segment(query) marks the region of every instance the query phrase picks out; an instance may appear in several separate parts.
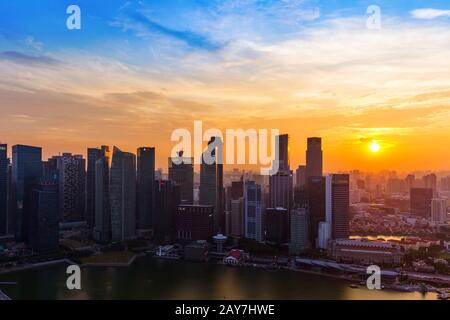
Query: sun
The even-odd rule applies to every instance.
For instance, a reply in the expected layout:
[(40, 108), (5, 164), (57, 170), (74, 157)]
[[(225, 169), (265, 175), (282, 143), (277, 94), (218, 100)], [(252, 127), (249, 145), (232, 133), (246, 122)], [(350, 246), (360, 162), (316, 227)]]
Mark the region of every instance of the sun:
[(372, 141), (372, 142), (369, 146), (370, 151), (374, 153), (378, 153), (380, 150), (380, 146), (376, 141)]

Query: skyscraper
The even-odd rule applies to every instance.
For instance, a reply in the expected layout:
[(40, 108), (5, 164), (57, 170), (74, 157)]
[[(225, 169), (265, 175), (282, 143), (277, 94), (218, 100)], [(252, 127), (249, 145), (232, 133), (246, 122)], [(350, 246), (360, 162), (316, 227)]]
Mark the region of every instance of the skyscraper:
[(319, 177), (323, 175), (323, 155), (321, 143), (322, 143), (322, 138), (318, 137), (307, 138), (306, 164), (306, 180), (310, 177)]
[(289, 251), (291, 255), (298, 255), (305, 252), (309, 247), (309, 234), (308, 236), (309, 228), (309, 221), (307, 212), (306, 208), (300, 208), (291, 210), (290, 217), (290, 240)]
[(112, 242), (120, 242), (134, 238), (136, 235), (136, 221), (135, 217), (136, 211), (136, 159), (135, 155), (131, 153), (123, 152), (118, 148), (114, 146), (110, 176), (110, 188), (111, 210), (111, 220)]
[(269, 206), (274, 208), (279, 207), (284, 208), (288, 210), (291, 208), (293, 199), (293, 174), (289, 166), (289, 139), (288, 135), (282, 135), (278, 137), (279, 143), (279, 168), (278, 172), (274, 174), (269, 177), (269, 191), (270, 201)]
[(153, 231), (156, 240), (161, 242), (166, 241), (170, 241), (175, 233), (175, 218), (177, 209), (180, 203), (180, 187), (170, 180), (161, 180), (156, 182), (155, 189), (155, 208), (153, 221), (154, 221)]
[(59, 187), (59, 220), (61, 223), (72, 222), (76, 222), (85, 220), (85, 188), (86, 184), (85, 161), (81, 155), (73, 155), (69, 153), (64, 153), (63, 155), (54, 157), (56, 159), (56, 163), (59, 179), (58, 183)]
[(349, 191), (350, 189), (349, 174), (333, 174), (326, 177), (326, 221), (328, 224), (331, 220), (331, 239), (347, 239), (349, 236)]
[(289, 213), (287, 209), (283, 208), (266, 208), (266, 241), (279, 245), (288, 243), (290, 238), (290, 224)]
[(306, 185), (306, 166), (302, 165), (300, 165), (296, 170), (296, 177), (295, 186), (298, 188), (304, 188)]
[(246, 181), (244, 185), (245, 186), (244, 195), (244, 215), (245, 237), (251, 239), (258, 241), (263, 241), (263, 237), (262, 224), (263, 224), (262, 217), (261, 192), (261, 186), (257, 184), (253, 181)]
[(12, 177), (15, 218), (15, 233), (17, 241), (28, 241), (30, 211), (30, 199), (33, 185), (37, 184), (42, 176), (42, 148), (23, 145), (15, 145), (12, 149)]
[[(110, 151), (108, 146), (103, 146), (100, 148), (88, 148), (87, 153), (87, 163), (86, 186), (86, 219), (87, 223), (90, 228), (94, 228), (95, 224), (96, 200), (96, 195), (95, 191), (96, 187), (96, 162), (101, 158), (105, 158), (109, 168)], [(107, 186), (109, 189), (109, 180)]]
[(155, 148), (145, 147), (137, 149), (137, 225), (138, 229), (148, 230), (152, 228), (152, 216), (155, 209)]
[(437, 178), (436, 174), (428, 174), (423, 177), (423, 186), (426, 188), (428, 188), (433, 190), (433, 194), (436, 194), (437, 190)]
[(223, 166), (222, 157), (223, 145), (221, 139), (217, 137), (212, 137), (208, 144), (206, 151), (202, 154), (202, 162), (200, 166), (200, 190), (199, 201), (201, 205), (212, 205), (215, 207), (213, 220), (214, 222), (214, 232), (225, 232), (225, 218), (223, 210)]
[(55, 178), (55, 180), (44, 181), (32, 187), (30, 199), (30, 210), (29, 243), (31, 248), (38, 253), (44, 253), (56, 251), (58, 250), (59, 242), (59, 233), (58, 212), (59, 208), (58, 203), (59, 199), (58, 194), (58, 184)]
[(447, 218), (447, 201), (446, 199), (434, 198), (433, 200), (432, 198), (431, 209), (431, 221), (435, 223), (442, 224), (446, 222)]
[(194, 158), (189, 158), (183, 157), (183, 153), (181, 150), (178, 154), (177, 162), (176, 164), (170, 156), (168, 163), (169, 179), (175, 182), (180, 186), (181, 198), (181, 204), (193, 204), (194, 202), (193, 194), (194, 190)]
[(96, 161), (95, 174), (95, 219), (93, 237), (96, 241), (103, 242), (109, 242), (111, 239), (111, 212), (110, 205), (109, 182), (109, 160), (107, 156), (103, 156)]
[(428, 219), (431, 217), (431, 204), (433, 196), (433, 189), (429, 188), (411, 188), (410, 193), (410, 205), (411, 213), (422, 217)]
[(0, 236), (6, 235), (8, 228), (8, 201), (7, 203), (8, 195), (7, 193), (8, 189), (8, 167), (7, 148), (7, 144), (0, 144)]
[(307, 187), (308, 207), (310, 218), (310, 228), (309, 233), (310, 239), (310, 243), (313, 248), (317, 248), (317, 242), (319, 235), (319, 227), (321, 222), (325, 222), (326, 218), (325, 203), (325, 177), (309, 177)]

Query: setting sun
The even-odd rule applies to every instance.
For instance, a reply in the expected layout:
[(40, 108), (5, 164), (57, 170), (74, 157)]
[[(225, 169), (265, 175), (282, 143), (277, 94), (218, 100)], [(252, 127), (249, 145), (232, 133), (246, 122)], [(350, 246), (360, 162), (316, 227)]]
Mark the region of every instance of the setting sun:
[(370, 144), (369, 148), (371, 152), (376, 153), (380, 151), (380, 145), (375, 141), (374, 141)]

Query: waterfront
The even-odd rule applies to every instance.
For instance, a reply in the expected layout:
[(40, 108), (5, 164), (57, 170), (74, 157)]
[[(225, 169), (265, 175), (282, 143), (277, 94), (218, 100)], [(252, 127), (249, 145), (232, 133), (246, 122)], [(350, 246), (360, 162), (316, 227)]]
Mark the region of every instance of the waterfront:
[(69, 291), (66, 287), (66, 265), (61, 264), (42, 268), (0, 275), (0, 282), (17, 282), (17, 285), (3, 285), (0, 289), (12, 299), (200, 299), (214, 299), (219, 300), (230, 299), (324, 299), (343, 300), (366, 299), (413, 300), (436, 299), (436, 294), (430, 292), (426, 294), (385, 290), (377, 291), (370, 291), (364, 288), (352, 289), (347, 281), (322, 276), (289, 271), (268, 272), (261, 269), (245, 268), (236, 268), (218, 265), (213, 263), (199, 264), (182, 261), (158, 260), (148, 257), (138, 258), (130, 267), (99, 267), (82, 269), (82, 290)]

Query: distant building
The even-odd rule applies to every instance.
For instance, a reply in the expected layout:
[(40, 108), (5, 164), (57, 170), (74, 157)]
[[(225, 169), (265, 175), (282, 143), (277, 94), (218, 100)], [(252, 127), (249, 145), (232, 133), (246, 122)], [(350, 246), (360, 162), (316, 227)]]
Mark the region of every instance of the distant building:
[(309, 221), (307, 211), (305, 208), (291, 210), (290, 215), (290, 236), (289, 253), (292, 255), (298, 255), (303, 253), (309, 249), (309, 234), (308, 236), (309, 228)]
[(296, 177), (295, 186), (298, 188), (305, 188), (306, 186), (306, 166), (300, 164), (296, 170)]
[(289, 166), (289, 139), (288, 135), (280, 135), (278, 138), (279, 142), (278, 146), (279, 160), (279, 167), (277, 172), (269, 177), (269, 195), (270, 197), (269, 206), (274, 208), (279, 207), (284, 208), (288, 210), (291, 208), (293, 200), (293, 174)]
[(93, 237), (96, 241), (105, 242), (109, 242), (111, 239), (111, 208), (109, 188), (109, 159), (106, 155), (98, 158), (96, 162), (95, 171), (95, 220)]
[(310, 243), (313, 248), (316, 248), (319, 235), (319, 227), (320, 223), (325, 223), (326, 219), (325, 196), (325, 177), (310, 177), (308, 180), (307, 190), (308, 200), (308, 207), (310, 219), (310, 229), (309, 231)]
[(8, 192), (7, 194), (8, 188), (8, 165), (7, 148), (7, 144), (0, 144), (0, 236), (3, 236), (7, 234), (8, 226)]
[(321, 177), (323, 174), (323, 161), (322, 140), (320, 137), (312, 137), (307, 139), (306, 163), (306, 179), (309, 179), (311, 177)]
[(185, 241), (208, 240), (213, 236), (213, 218), (214, 208), (213, 206), (191, 205), (179, 205), (176, 210), (175, 223), (176, 236), (177, 240)]
[(411, 213), (422, 217), (430, 220), (431, 214), (431, 203), (433, 196), (433, 189), (429, 188), (412, 188), (410, 191), (410, 203)]
[(178, 154), (179, 158), (172, 159), (172, 157), (169, 158), (169, 163), (168, 167), (169, 173), (169, 179), (177, 183), (180, 187), (181, 203), (189, 205), (190, 204), (194, 204), (194, 159), (192, 158), (183, 157), (183, 153), (181, 150)]
[(266, 208), (266, 240), (269, 242), (274, 243), (279, 245), (288, 243), (290, 238), (290, 224), (289, 213), (287, 209), (283, 208)]
[(153, 219), (153, 231), (156, 241), (170, 241), (175, 231), (175, 218), (180, 201), (180, 187), (170, 180), (162, 180), (156, 182), (155, 189), (155, 206), (156, 204), (155, 213)]
[[(331, 239), (347, 239), (349, 235), (349, 174), (333, 174), (326, 177), (326, 215), (327, 217), (326, 222), (331, 222)], [(331, 214), (331, 219), (328, 218)]]
[(447, 219), (447, 199), (433, 198), (431, 204), (431, 221), (435, 223), (445, 223)]
[(58, 185), (56, 181), (49, 181), (47, 182), (43, 182), (32, 188), (30, 199), (30, 213), (29, 244), (31, 248), (38, 253), (44, 253), (57, 251), (59, 246), (59, 231), (58, 214), (59, 208), (58, 203), (59, 199), (58, 194)]
[(200, 178), (199, 203), (202, 205), (213, 205), (215, 209), (213, 218), (214, 222), (214, 232), (225, 232), (225, 217), (223, 207), (223, 162), (222, 160), (223, 144), (220, 138), (216, 137), (212, 137), (208, 144), (207, 150), (202, 154), (202, 162), (200, 166)]
[(263, 236), (262, 225), (263, 227), (261, 196), (261, 186), (257, 184), (253, 181), (245, 181), (244, 202), (244, 214), (245, 236), (246, 238), (251, 239), (258, 241), (263, 241)]
[(426, 188), (432, 189), (434, 196), (437, 192), (437, 178), (436, 174), (427, 174), (429, 175), (425, 175), (422, 180), (423, 180), (423, 186)]
[(244, 198), (242, 197), (240, 198), (231, 200), (230, 229), (230, 236), (234, 238), (240, 238), (244, 237), (245, 232), (244, 217)]
[(153, 223), (152, 218), (155, 207), (155, 148), (145, 147), (137, 149), (137, 175), (136, 186), (137, 196), (136, 200), (137, 212), (137, 228), (147, 230), (152, 228)]
[(234, 265), (239, 265), (243, 259), (243, 251), (236, 249), (234, 249), (229, 252), (229, 253), (223, 260), (224, 263), (226, 264), (236, 266)]
[(123, 152), (118, 148), (114, 146), (110, 176), (111, 221), (112, 239), (113, 242), (120, 242), (131, 239), (136, 238), (136, 221), (135, 217), (136, 211), (136, 159), (135, 155), (131, 153)]
[(366, 241), (360, 240), (335, 240), (331, 242), (328, 250), (328, 254), (330, 257), (338, 262), (349, 263), (357, 263), (367, 265), (375, 264), (380, 265), (386, 264), (389, 265), (396, 266), (400, 265), (403, 257), (403, 254), (400, 247), (394, 244), (385, 242)]
[(38, 147), (19, 145), (15, 145), (12, 149), (12, 179), (14, 203), (15, 231), (16, 241), (28, 241), (30, 218), (30, 204), (29, 202), (33, 186), (39, 183), (43, 173), (42, 160), (42, 149)]

